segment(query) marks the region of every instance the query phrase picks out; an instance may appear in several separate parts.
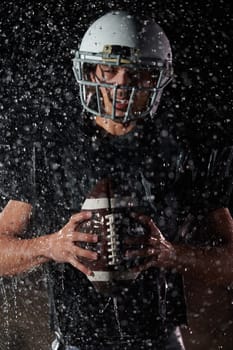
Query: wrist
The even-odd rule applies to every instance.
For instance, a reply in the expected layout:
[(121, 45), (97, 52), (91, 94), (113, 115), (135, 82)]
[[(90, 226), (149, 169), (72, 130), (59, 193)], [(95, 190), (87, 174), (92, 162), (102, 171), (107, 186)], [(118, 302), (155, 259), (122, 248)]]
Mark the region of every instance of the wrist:
[(187, 271), (191, 268), (195, 266), (196, 266), (196, 259), (195, 248), (190, 246), (179, 244), (173, 246), (174, 250), (173, 260), (172, 261), (173, 265), (172, 267), (176, 269), (180, 272), (182, 273)]
[(172, 268), (176, 267), (177, 259), (177, 251), (176, 246), (167, 241), (163, 243), (163, 247), (160, 252), (158, 256), (158, 259), (161, 264), (165, 268)]
[(45, 260), (46, 261), (52, 260), (52, 255), (51, 251), (53, 236), (55, 234), (46, 234), (46, 235), (39, 237), (38, 236), (37, 249), (38, 247), (37, 254), (38, 258), (41, 258)]

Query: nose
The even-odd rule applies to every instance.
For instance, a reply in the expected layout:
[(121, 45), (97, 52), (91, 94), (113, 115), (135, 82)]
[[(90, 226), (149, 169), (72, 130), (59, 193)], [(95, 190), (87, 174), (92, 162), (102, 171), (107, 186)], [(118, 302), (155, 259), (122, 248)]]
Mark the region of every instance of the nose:
[(124, 99), (128, 98), (129, 92), (127, 89), (122, 89), (121, 86), (129, 86), (131, 82), (130, 76), (129, 72), (127, 68), (120, 68), (117, 73), (114, 80), (115, 80), (115, 83), (120, 86), (117, 90), (117, 98), (120, 99)]
[(128, 69), (126, 68), (120, 68), (117, 73), (115, 77), (115, 83), (119, 85), (129, 85), (131, 81), (130, 75)]

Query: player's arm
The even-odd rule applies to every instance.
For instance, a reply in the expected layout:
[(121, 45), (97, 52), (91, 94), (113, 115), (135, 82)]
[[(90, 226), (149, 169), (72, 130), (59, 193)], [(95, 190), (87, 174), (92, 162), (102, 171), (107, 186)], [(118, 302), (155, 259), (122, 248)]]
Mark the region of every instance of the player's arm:
[(89, 212), (76, 214), (72, 216), (67, 224), (58, 232), (30, 239), (26, 239), (28, 229), (32, 212), (32, 206), (25, 202), (10, 200), (3, 210), (0, 215), (0, 275), (4, 276), (11, 275), (15, 275), (29, 270), (39, 265), (52, 260), (58, 262), (65, 262), (69, 263), (87, 275), (93, 272), (79, 261), (78, 257), (84, 257), (91, 260), (97, 259), (96, 253), (79, 247), (75, 242), (82, 241), (93, 243), (97, 241), (97, 236), (90, 234), (84, 234), (77, 231), (77, 226), (79, 222), (89, 219), (91, 214)]
[(0, 275), (13, 275), (27, 270), (37, 265), (46, 261), (45, 257), (39, 256), (39, 248), (38, 239), (31, 240), (21, 239), (21, 238), (25, 233), (29, 225), (32, 212), (32, 207), (29, 203), (12, 200), (11, 199), (0, 214)]
[(175, 267), (183, 273), (205, 281), (209, 284), (220, 285), (224, 285), (231, 284), (233, 279), (233, 221), (229, 211), (227, 208), (223, 208), (210, 212), (208, 218), (208, 224), (207, 229), (211, 234), (214, 233), (222, 242), (220, 246), (195, 247), (188, 245), (173, 245), (175, 255), (173, 266)]
[(151, 233), (151, 236), (148, 242), (148, 246), (138, 251), (128, 251), (127, 254), (129, 257), (136, 256), (142, 256), (147, 257), (145, 264), (141, 266), (141, 270), (147, 269), (152, 266), (167, 268), (172, 269), (186, 275), (186, 274), (209, 284), (216, 285), (224, 285), (232, 283), (233, 277), (233, 220), (227, 208), (221, 208), (210, 213), (208, 220), (209, 224), (207, 228), (212, 232), (215, 231), (223, 241), (223, 245), (216, 247), (197, 247), (185, 244), (174, 244), (167, 241), (153, 221), (148, 216), (142, 216), (138, 218), (142, 223), (148, 227)]

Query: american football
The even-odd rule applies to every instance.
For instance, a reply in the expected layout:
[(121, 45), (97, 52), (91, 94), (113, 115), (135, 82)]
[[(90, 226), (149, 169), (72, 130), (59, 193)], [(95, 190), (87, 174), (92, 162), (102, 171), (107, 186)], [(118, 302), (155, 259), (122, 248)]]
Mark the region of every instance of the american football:
[[(130, 213), (134, 211), (137, 206), (136, 201), (132, 199), (132, 196), (119, 196), (119, 190), (110, 179), (105, 179), (97, 183), (82, 205), (82, 210), (92, 211), (92, 218), (78, 225), (79, 232), (98, 234), (98, 244), (79, 243), (79, 245), (88, 249), (98, 252), (98, 261), (92, 261), (85, 259), (85, 264), (89, 266), (94, 273), (94, 276), (87, 276), (97, 291), (106, 295), (112, 295), (120, 293), (125, 289), (129, 288), (131, 282), (137, 278), (139, 272), (132, 272), (131, 267), (138, 263), (137, 259), (125, 259), (125, 252), (127, 248), (124, 243), (124, 239), (135, 237), (147, 237), (146, 229), (139, 223), (131, 217)], [(137, 244), (130, 248), (139, 248)]]

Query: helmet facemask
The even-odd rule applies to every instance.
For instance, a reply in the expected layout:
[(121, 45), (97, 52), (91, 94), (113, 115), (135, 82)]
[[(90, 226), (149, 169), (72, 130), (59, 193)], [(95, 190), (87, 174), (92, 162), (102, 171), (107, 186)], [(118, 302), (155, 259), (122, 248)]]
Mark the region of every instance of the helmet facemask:
[[(95, 56), (90, 60), (91, 53), (87, 52), (76, 52), (73, 69), (75, 76), (80, 88), (80, 97), (83, 108), (89, 113), (123, 123), (143, 118), (149, 115), (153, 116), (155, 113), (164, 88), (168, 85), (172, 78), (172, 66), (167, 62), (165, 63), (158, 60), (157, 61), (134, 63), (120, 56), (112, 56), (106, 59), (100, 56)], [(97, 64), (108, 67), (113, 70), (120, 67), (128, 69), (132, 77), (132, 81), (126, 85), (112, 84), (105, 81), (104, 76), (96, 76), (95, 69)], [(123, 118), (116, 117), (116, 109), (117, 97), (122, 94), (126, 97), (128, 105)], [(103, 89), (108, 94), (111, 101), (111, 111), (106, 109), (103, 96)], [(140, 94), (142, 98), (147, 99), (142, 109), (135, 101)], [(150, 76), (150, 84), (146, 84), (142, 78), (142, 74), (147, 72)], [(95, 75), (95, 80), (92, 79)]]

